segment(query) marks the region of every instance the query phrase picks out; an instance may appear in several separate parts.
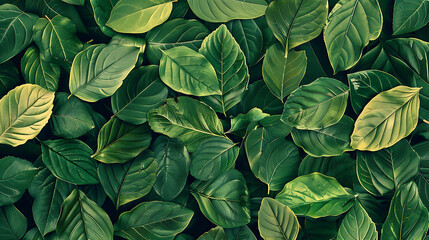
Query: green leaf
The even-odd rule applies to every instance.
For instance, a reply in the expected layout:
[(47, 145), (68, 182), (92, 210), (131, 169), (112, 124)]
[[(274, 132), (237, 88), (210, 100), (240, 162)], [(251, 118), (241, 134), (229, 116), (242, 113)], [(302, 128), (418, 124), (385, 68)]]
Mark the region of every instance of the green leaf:
[(420, 157), (420, 161), (419, 172), (416, 181), (417, 187), (418, 185), (419, 195), (423, 203), (426, 207), (429, 207), (429, 141), (425, 141), (417, 144), (413, 146), (413, 149), (417, 152)]
[(13, 63), (12, 61), (10, 61), (0, 64), (0, 97), (2, 97), (7, 94), (8, 90), (9, 91), (15, 87), (20, 84), (19, 80), (16, 76), (20, 75), (19, 74), (17, 69)]
[(269, 114), (263, 113), (261, 109), (256, 108), (252, 108), (248, 113), (244, 114), (240, 114), (237, 116), (231, 119), (231, 127), (229, 131), (228, 132), (232, 133), (238, 136), (243, 137), (245, 136), (247, 132), (247, 128), (248, 128), (265, 118), (269, 116)]
[[(357, 152), (357, 161), (358, 165), (365, 165), (368, 172), (362, 171), (358, 169), (357, 173), (362, 186), (375, 196), (379, 194), (384, 195), (391, 193), (401, 185), (411, 181), (418, 173), (420, 158), (407, 141), (403, 139), (391, 147), (380, 150), (376, 152)], [(369, 175), (370, 183), (365, 179), (369, 178), (364, 175)], [(377, 191), (373, 191), (374, 187)], [(361, 169), (365, 169), (365, 166)]]
[(159, 107), (167, 97), (168, 93), (168, 88), (160, 81), (158, 73), (158, 66), (150, 65), (138, 68), (132, 71), (124, 81), (123, 85), (119, 88), (111, 98), (112, 109), (115, 116), (122, 120), (134, 125), (142, 124), (147, 121), (147, 113), (152, 109)]
[(25, 191), (30, 185), (34, 177), (38, 172), (37, 168), (34, 167), (32, 163), (25, 160), (14, 157), (9, 156), (4, 158), (0, 159), (0, 206), (8, 205), (13, 203), (17, 201), (21, 198)]
[(158, 166), (154, 188), (157, 194), (161, 196), (164, 200), (170, 201), (177, 197), (181, 193), (185, 186), (189, 174), (190, 162), (190, 157), (184, 144), (178, 139), (173, 138), (171, 139), (165, 136), (160, 136), (153, 142), (153, 149), (156, 155)]
[(18, 240), (22, 238), (26, 232), (27, 228), (27, 220), (25, 216), (13, 205), (9, 205), (0, 208), (0, 238), (7, 240)]
[(347, 152), (343, 154), (338, 156), (332, 157), (314, 157), (307, 155), (301, 162), (298, 171), (298, 176), (306, 175), (314, 172), (318, 172), (328, 176), (333, 177), (343, 186), (349, 187), (353, 187), (353, 185), (357, 179), (356, 176), (356, 160), (350, 156)]
[(227, 240), (225, 232), (223, 228), (218, 226), (214, 228), (213, 228), (199, 237), (197, 240)]
[(45, 178), (40, 190), (41, 190), (37, 197), (36, 196), (33, 205), (32, 210), (34, 221), (42, 236), (56, 230), (57, 222), (60, 216), (61, 206), (63, 202), (69, 195), (73, 189), (72, 185), (61, 180), (56, 178), (54, 175), (50, 174)]
[(136, 62), (140, 50), (139, 48), (120, 45), (110, 45), (101, 44), (91, 46), (80, 52), (74, 59), (70, 74), (70, 79), (69, 86), (71, 94), (76, 96), (85, 101), (91, 102), (95, 102), (99, 100), (113, 95), (117, 89), (121, 86), (123, 81), (133, 68)]
[(307, 85), (302, 86), (290, 94), (285, 104), (282, 117), (282, 121), (298, 129), (307, 130), (314, 130), (328, 127), (340, 121), (346, 109), (349, 92), (348, 87), (339, 81), (331, 78), (318, 78), (318, 79)]
[(109, 43), (109, 45), (122, 45), (132, 47), (136, 47), (140, 49), (138, 60), (136, 64), (136, 66), (141, 66), (144, 60), (144, 54), (146, 47), (146, 40), (143, 38), (122, 34), (115, 34), (111, 39)]
[(327, 239), (331, 240), (336, 239), (338, 228), (338, 224), (336, 220), (336, 218), (331, 218), (327, 217), (329, 218), (315, 219), (307, 218), (305, 219), (304, 234), (304, 238), (302, 239), (311, 240)]
[(350, 96), (351, 104), (354, 110), (357, 114), (361, 113), (365, 105), (374, 97), (381, 92), (386, 91), (394, 87), (401, 85), (400, 81), (398, 79), (391, 75), (382, 71), (376, 70), (368, 70), (352, 73), (347, 75), (350, 87)]
[(68, 239), (72, 240), (79, 239), (104, 240), (109, 239), (113, 239), (113, 226), (106, 212), (94, 202), (88, 198), (82, 191), (75, 189), (64, 201), (62, 206), (61, 215), (57, 225), (56, 232), (58, 235), (59, 239)]
[(319, 36), (325, 24), (328, 14), (328, 0), (276, 0), (270, 4), (266, 11), (266, 16), (268, 25), (272, 29), (275, 36), (280, 42), (286, 50), (282, 55), (288, 57), (288, 51)]
[(213, 137), (208, 138), (199, 144), (196, 150), (192, 155), (190, 170), (191, 175), (200, 180), (205, 181), (216, 177), (226, 171), (234, 167), (237, 158), (239, 153), (239, 147), (230, 140), (225, 138)]
[(138, 199), (148, 194), (155, 182), (157, 169), (158, 165), (153, 152), (148, 150), (144, 152), (128, 163), (120, 164), (100, 164), (98, 167), (98, 175), (104, 190), (115, 205), (117, 209), (121, 206), (127, 203)]
[(194, 152), (198, 145), (205, 139), (212, 136), (225, 137), (222, 124), (213, 109), (209, 107), (205, 104), (191, 98), (182, 96), (175, 99), (167, 99), (166, 104), (157, 109), (151, 110), (148, 114), (148, 121), (153, 131), (169, 136), (171, 138), (179, 138), (185, 145), (190, 152)]
[(85, 0), (62, 0), (63, 2), (74, 5), (78, 5), (83, 6), (85, 2)]
[(329, 177), (319, 173), (312, 173), (307, 175), (301, 176), (287, 183), (281, 192), (276, 196), (276, 200), (290, 207), (295, 214), (315, 218), (330, 216), (337, 216), (349, 210), (353, 204), (354, 196), (347, 191), (339, 184), (335, 178)]
[(283, 102), (283, 99), (292, 92), (298, 88), (301, 81), (305, 74), (307, 66), (307, 59), (305, 51), (289, 51), (287, 58), (284, 57), (284, 48), (278, 43), (272, 45), (268, 50), (264, 58), (262, 72), (263, 78), (272, 94), (278, 98)]
[(222, 94), (216, 74), (215, 70), (208, 60), (201, 54), (185, 46), (178, 46), (164, 51), (160, 62), (159, 71), (161, 79), (164, 83), (175, 91), (189, 95), (202, 96), (207, 96), (216, 94), (218, 95)]
[(25, 236), (21, 239), (26, 240), (44, 240), (43, 236), (40, 233), (36, 227), (35, 227), (31, 229), (24, 235)]
[(36, 84), (50, 91), (57, 91), (59, 82), (60, 72), (60, 67), (53, 63), (49, 63), (40, 53), (36, 46), (30, 46), (25, 53), (21, 60), (21, 70), (23, 74), (25, 81), (28, 83)]
[(378, 38), (381, 32), (383, 19), (381, 9), (377, 0), (340, 0), (335, 6), (329, 15), (327, 24), (324, 30), (324, 39), (331, 64), (335, 73), (349, 69), (355, 65), (361, 57), (364, 47), (367, 46), (370, 41)]
[(429, 23), (429, 2), (426, 0), (395, 0), (393, 15), (393, 35), (399, 35), (407, 33), (413, 32), (423, 27)]
[(194, 19), (175, 19), (167, 22), (153, 29), (147, 33), (146, 38), (147, 44), (146, 55), (149, 61), (153, 64), (159, 65), (163, 50), (167, 50), (174, 47), (181, 46), (185, 46), (193, 50), (198, 51), (204, 39), (210, 32), (205, 25), (198, 21)]
[(2, 114), (0, 121), (0, 144), (7, 144), (15, 147), (23, 144), (37, 136), (45, 125), (47, 124), (52, 112), (54, 97), (54, 93), (47, 90), (37, 85), (29, 84), (23, 84), (8, 92), (9, 93), (0, 99), (0, 111)]
[(246, 225), (244, 226), (243, 226), (235, 228), (229, 228), (225, 229), (225, 232), (227, 240), (236, 240), (241, 239), (252, 240), (256, 240), (256, 238), (252, 231)]
[(110, 27), (106, 26), (106, 24), (110, 16), (110, 14), (112, 10), (115, 5), (120, 0), (90, 0), (91, 6), (93, 10), (93, 13), (95, 21), (100, 28), (101, 31), (106, 35), (110, 37), (111, 37), (116, 34)]
[(267, 7), (267, 3), (263, 0), (188, 0), (189, 5), (194, 14), (199, 18), (205, 21), (210, 22), (227, 22), (234, 19), (251, 19), (259, 17), (265, 14), (265, 11)]
[(262, 201), (258, 214), (258, 227), (261, 235), (263, 239), (267, 240), (271, 239), (288, 240), (293, 240), (297, 239), (298, 234), (300, 226), (297, 218), (292, 210), (288, 206), (284, 205), (276, 200), (268, 197), (264, 197)]
[(340, 240), (378, 240), (378, 234), (374, 223), (368, 214), (358, 201), (356, 202), (352, 208), (348, 212), (342, 222), (339, 229), (337, 239)]
[(32, 41), (33, 27), (37, 19), (36, 15), (24, 12), (14, 5), (8, 4), (0, 5), (0, 49), (2, 49), (0, 56), (0, 63), (3, 63), (10, 59), (19, 53), (29, 45)]
[(398, 189), (395, 194), (391, 202), (388, 215), (381, 232), (381, 240), (394, 239), (401, 239), (406, 240), (423, 239), (426, 235), (429, 225), (429, 217), (427, 208), (423, 204), (420, 198), (416, 184), (413, 182), (409, 182)]
[(354, 123), (353, 119), (345, 115), (344, 115), (339, 122), (335, 124), (328, 127), (323, 128), (316, 130), (303, 130), (293, 129), (291, 133), (292, 133), (292, 137), (295, 144), (300, 147), (308, 154), (314, 157), (322, 157), (337, 156), (342, 154), (346, 151), (354, 150), (350, 146), (350, 137), (353, 131), (353, 127)]
[(169, 240), (173, 240), (175, 236), (186, 228), (194, 215), (193, 211), (189, 209), (174, 203), (168, 202), (153, 201), (151, 202), (144, 202), (136, 206), (130, 211), (124, 212), (120, 215), (117, 223), (115, 223), (115, 235), (131, 240), (150, 239)]
[(76, 27), (69, 19), (60, 15), (58, 15), (53, 18), (40, 18), (36, 23), (34, 27), (34, 40), (40, 50), (41, 53), (47, 61), (51, 61), (59, 64), (69, 71), (74, 58), (84, 46), (76, 35)]
[(170, 15), (173, 7), (173, 2), (177, 0), (148, 0), (144, 1), (136, 0), (120, 0), (115, 5), (110, 13), (110, 17), (105, 24), (116, 32), (125, 33), (144, 33), (165, 22)]
[(228, 171), (209, 181), (196, 181), (191, 184), (190, 189), (191, 193), (197, 201), (201, 211), (205, 217), (217, 225), (226, 228), (232, 228), (242, 226), (248, 224), (250, 221), (250, 216), (249, 195), (245, 180), (242, 174), (234, 169)]
[(91, 148), (83, 142), (77, 139), (72, 139), (68, 140), (64, 139), (58, 139), (56, 140), (50, 140), (42, 142), (42, 158), (43, 162), (52, 173), (56, 177), (62, 180), (76, 185), (95, 184), (99, 182), (97, 174), (96, 163), (90, 156), (93, 152)]
[(418, 119), (418, 112), (420, 104), (419, 95), (419, 88), (412, 88), (404, 86), (398, 86), (394, 88), (383, 92), (372, 98), (362, 111), (355, 123), (355, 127), (351, 137), (351, 147), (355, 149), (363, 151), (367, 150), (372, 151), (376, 151), (393, 145), (403, 138), (407, 136), (414, 130), (417, 125)]
[(112, 163), (124, 163), (129, 161), (136, 157), (139, 153), (148, 148), (152, 139), (150, 128), (147, 124), (139, 125), (132, 125), (122, 121), (115, 117), (108, 121), (101, 129), (98, 135), (97, 142), (97, 151), (91, 157), (101, 162), (109, 164)]

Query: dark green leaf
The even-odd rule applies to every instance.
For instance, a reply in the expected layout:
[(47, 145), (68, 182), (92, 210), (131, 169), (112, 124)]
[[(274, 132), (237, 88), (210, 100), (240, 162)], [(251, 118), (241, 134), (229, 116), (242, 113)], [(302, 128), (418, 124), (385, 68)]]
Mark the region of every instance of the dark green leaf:
[(7, 92), (14, 88), (15, 87), (19, 84), (19, 80), (16, 76), (20, 75), (19, 74), (17, 69), (13, 63), (12, 61), (10, 61), (0, 64), (0, 97), (2, 97), (7, 94)]
[(22, 238), (26, 232), (27, 228), (27, 220), (25, 216), (13, 205), (8, 205), (6, 206), (0, 207), (0, 238), (7, 240), (18, 240)]
[(90, 1), (93, 11), (95, 21), (100, 28), (103, 33), (108, 36), (112, 37), (115, 33), (111, 28), (105, 25), (109, 18), (112, 10), (115, 5), (119, 0), (90, 0)]
[(252, 231), (247, 226), (243, 226), (241, 227), (233, 228), (229, 228), (225, 229), (226, 239), (229, 240), (236, 240), (241, 239), (252, 240), (256, 240), (256, 238)]
[(425, 141), (417, 144), (413, 146), (413, 149), (417, 152), (420, 157), (420, 163), (419, 172), (416, 181), (418, 187), (419, 193), (419, 195), (423, 203), (426, 207), (429, 207), (429, 142)]
[(395, 0), (394, 10), (393, 15), (393, 35), (399, 35), (415, 31), (425, 26), (429, 21), (429, 2), (425, 0)]

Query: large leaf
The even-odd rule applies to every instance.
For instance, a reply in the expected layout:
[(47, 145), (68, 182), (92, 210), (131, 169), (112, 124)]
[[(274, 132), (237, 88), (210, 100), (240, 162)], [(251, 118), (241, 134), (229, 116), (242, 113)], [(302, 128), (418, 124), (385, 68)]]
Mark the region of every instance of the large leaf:
[(149, 61), (153, 64), (159, 64), (160, 60), (162, 56), (162, 50), (166, 50), (174, 47), (181, 46), (185, 46), (197, 51), (200, 47), (202, 43), (204, 38), (210, 33), (206, 26), (205, 26), (200, 22), (194, 19), (189, 20), (185, 19), (175, 19), (167, 22), (155, 28), (148, 32), (145, 38), (147, 42), (146, 55)]
[(72, 67), (71, 68), (69, 86), (71, 94), (76, 96), (85, 101), (91, 102), (95, 102), (103, 98), (111, 96), (121, 85), (123, 81), (135, 65), (140, 49), (136, 47), (132, 47), (121, 45), (109, 45), (101, 44), (91, 46), (82, 51), (74, 58)]
[(59, 79), (60, 75), (60, 70), (59, 66), (53, 63), (50, 63), (42, 56), (37, 48), (33, 46), (30, 46), (25, 53), (21, 61), (21, 70), (23, 74), (25, 81), (28, 83), (36, 84), (46, 89), (54, 92), (58, 90)]
[(368, 214), (358, 201), (356, 202), (352, 208), (348, 212), (342, 222), (339, 229), (337, 239), (340, 240), (378, 240), (378, 234), (374, 223)]
[(424, 205), (428, 208), (429, 206), (429, 141), (424, 141), (413, 146), (413, 149), (417, 152), (420, 157), (420, 164), (418, 178), (417, 176), (416, 182), (419, 191), (419, 195)]
[(176, 235), (184, 230), (188, 225), (194, 214), (193, 211), (177, 204), (168, 202), (153, 201), (151, 202), (145, 202), (138, 205), (130, 211), (124, 212), (120, 215), (117, 223), (115, 223), (115, 235), (131, 240), (148, 240), (152, 239), (167, 240), (173, 240)]
[(285, 97), (298, 88), (301, 81), (305, 74), (307, 66), (307, 59), (305, 51), (295, 51), (291, 50), (288, 54), (287, 58), (284, 57), (284, 48), (278, 43), (274, 44), (268, 49), (263, 62), (262, 74), (265, 82), (273, 95), (280, 99), (282, 102)]
[(244, 53), (241, 51), (240, 47), (225, 25), (221, 25), (221, 26), (205, 38), (199, 51), (203, 55), (204, 55), (214, 68), (217, 74), (218, 83), (221, 92), (220, 96), (208, 96), (201, 99), (210, 106), (217, 112), (224, 113), (234, 106), (242, 100), (243, 94), (247, 88), (249, 80), (249, 74)]
[(393, 76), (385, 72), (377, 70), (369, 70), (352, 73), (347, 75), (349, 83), (350, 89), (350, 96), (351, 104), (355, 112), (355, 113), (359, 114), (367, 103), (380, 92), (386, 91), (394, 87), (401, 85), (399, 80)]
[(41, 53), (45, 58), (46, 60), (55, 62), (61, 64), (68, 72), (72, 64), (74, 57), (83, 49), (83, 45), (77, 37), (75, 25), (67, 18), (60, 15), (58, 15), (53, 18), (40, 18), (36, 23), (34, 27), (34, 37), (35, 42), (39, 48)]
[(326, 21), (328, 13), (328, 0), (276, 0), (270, 4), (266, 11), (267, 22), (276, 37), (287, 51), (283, 51), (283, 55), (289, 56), (287, 52), (291, 49), (309, 41), (317, 37), (321, 33)]
[(201, 54), (185, 46), (178, 46), (164, 51), (160, 62), (159, 71), (161, 79), (164, 83), (175, 91), (190, 95), (201, 96), (218, 95), (222, 94), (216, 74), (215, 70), (208, 60)]
[(265, 11), (267, 7), (267, 3), (263, 0), (188, 0), (189, 5), (194, 14), (205, 21), (212, 22), (227, 22), (234, 19), (251, 19), (259, 17), (265, 14)]
[(38, 171), (33, 165), (32, 163), (25, 160), (10, 156), (0, 159), (0, 206), (8, 205), (13, 203), (17, 201), (21, 198), (25, 191), (30, 185), (34, 177)]
[(196, 181), (190, 185), (190, 191), (197, 201), (201, 211), (205, 216), (208, 219), (217, 225), (226, 228), (232, 228), (242, 226), (250, 222), (250, 212), (248, 191), (244, 177), (240, 172), (234, 169), (235, 170), (230, 170), (209, 181)]
[(357, 63), (361, 56), (364, 48), (371, 40), (377, 39), (381, 32), (383, 19), (382, 18), (382, 12), (377, 0), (340, 0), (335, 6), (330, 13), (327, 24), (324, 30), (324, 39), (331, 64), (335, 73), (349, 69)]
[(82, 141), (75, 139), (66, 140), (64, 139), (58, 139), (56, 140), (50, 140), (42, 142), (42, 158), (43, 162), (53, 175), (60, 179), (77, 185), (94, 184), (99, 182), (97, 174), (96, 163), (90, 156), (93, 152), (91, 148)]
[(376, 95), (365, 107), (355, 122), (355, 127), (351, 137), (351, 147), (358, 150), (365, 151), (363, 150), (376, 151), (391, 146), (403, 138), (409, 135), (417, 126), (420, 102), (419, 97), (419, 88), (412, 88), (404, 86), (398, 86), (394, 88)]
[(86, 196), (82, 191), (75, 189), (64, 201), (62, 206), (60, 219), (58, 221), (56, 231), (59, 239), (66, 239), (75, 240), (79, 239), (104, 240), (113, 239), (113, 227), (108, 215), (104, 210)]
[(196, 150), (192, 155), (190, 170), (191, 175), (198, 179), (203, 181), (211, 179), (232, 168), (234, 165), (239, 153), (239, 147), (230, 140), (225, 138), (213, 137), (208, 138), (199, 144)]
[(13, 205), (7, 205), (9, 206), (0, 207), (0, 238), (7, 240), (20, 240), (24, 235), (26, 231), (27, 227), (27, 220), (25, 216)]
[(111, 99), (113, 113), (117, 117), (122, 120), (135, 125), (142, 124), (147, 121), (147, 112), (152, 109), (159, 107), (167, 97), (168, 91), (167, 87), (163, 84), (159, 78), (158, 71), (158, 67), (153, 65), (141, 67), (132, 71), (124, 81), (123, 85), (118, 89)]
[(186, 146), (190, 152), (193, 152), (202, 141), (207, 138), (213, 136), (225, 137), (222, 124), (213, 109), (212, 109), (205, 104), (188, 97), (179, 97), (176, 99), (167, 99), (166, 104), (157, 109), (151, 110), (148, 114), (148, 121), (153, 131), (164, 134), (172, 138), (179, 138)]
[(33, 26), (37, 20), (37, 16), (33, 14), (26, 13), (24, 12), (14, 5), (10, 4), (4, 4), (0, 6), (0, 49), (3, 49), (0, 53), (0, 63), (5, 62), (16, 55), (20, 52), (31, 43), (32, 39), (33, 30)]
[(199, 237), (198, 238), (197, 240), (227, 240), (226, 236), (225, 231), (222, 227), (217, 226), (217, 227), (210, 229), (210, 230)]
[(425, 26), (429, 21), (429, 2), (426, 0), (395, 0), (393, 15), (393, 35), (399, 35), (415, 31)]
[(0, 97), (2, 97), (7, 94), (8, 90), (9, 91), (18, 85), (19, 85), (19, 78), (15, 77), (19, 75), (17, 68), (15, 66), (12, 61), (9, 61), (4, 63), (0, 64)]
[(33, 217), (37, 227), (42, 235), (45, 235), (53, 231), (55, 231), (58, 220), (60, 216), (61, 206), (63, 202), (69, 195), (73, 189), (72, 185), (61, 180), (56, 178), (54, 175), (50, 174), (45, 177), (43, 184), (39, 187), (41, 187), (41, 191), (35, 199), (32, 207)]
[(91, 6), (93, 10), (93, 13), (95, 21), (100, 28), (100, 29), (105, 35), (110, 36), (112, 36), (116, 33), (112, 29), (105, 25), (109, 18), (112, 10), (115, 5), (119, 0), (90, 0)]
[(184, 188), (189, 174), (190, 162), (190, 158), (186, 148), (180, 140), (176, 139), (171, 139), (165, 136), (159, 136), (154, 142), (153, 147), (158, 163), (158, 170), (156, 176), (156, 181), (153, 189), (165, 200), (170, 201), (179, 195)]
[(122, 205), (140, 198), (146, 195), (151, 189), (154, 183), (155, 183), (157, 167), (158, 165), (156, 160), (152, 151), (145, 151), (130, 162), (123, 164), (100, 164), (98, 167), (98, 175), (104, 190), (115, 205), (117, 209)]
[(318, 79), (307, 85), (302, 86), (290, 94), (284, 106), (282, 121), (298, 129), (309, 130), (314, 130), (330, 126), (338, 122), (344, 114), (346, 108), (349, 91), (347, 86), (339, 81), (331, 78), (318, 78)]
[(173, 6), (173, 2), (177, 0), (147, 0), (143, 1), (137, 0), (119, 0), (112, 9), (109, 20), (106, 22), (106, 26), (110, 27), (117, 32), (124, 33), (144, 33), (161, 24), (167, 20), (171, 13)]
[(95, 159), (101, 162), (110, 164), (111, 163), (124, 163), (129, 161), (136, 157), (141, 152), (149, 147), (152, 137), (149, 126), (146, 124), (136, 126), (126, 123), (115, 117), (114, 117), (103, 126), (100, 131), (97, 138), (97, 151), (91, 156)]
[(54, 93), (47, 90), (37, 85), (29, 84), (23, 84), (13, 89), (5, 96), (0, 99), (0, 111), (2, 115), (0, 122), (0, 143), (4, 144), (8, 144), (14, 147), (23, 144), (37, 136), (42, 129), (47, 123), (52, 113), (54, 97)]
[(335, 178), (329, 177), (319, 173), (312, 173), (307, 175), (301, 176), (287, 183), (281, 192), (276, 197), (275, 199), (291, 208), (293, 212), (297, 215), (307, 216), (313, 218), (317, 218), (329, 216), (337, 216), (352, 208), (354, 196), (347, 191), (337, 182)]
[(429, 224), (429, 217), (427, 208), (423, 204), (419, 196), (419, 193), (416, 185), (414, 182), (410, 182), (404, 185), (396, 191), (390, 205), (389, 213), (381, 231), (381, 240), (394, 239), (408, 240), (421, 239), (427, 234)]
[(54, 102), (54, 106), (52, 116), (50, 120), (51, 129), (53, 134), (60, 137), (68, 139), (76, 138), (88, 132), (95, 127), (95, 125), (89, 110), (90, 106), (72, 95), (69, 99), (67, 93), (61, 92), (57, 92)]
[[(418, 173), (420, 158), (407, 141), (403, 139), (391, 147), (380, 150), (376, 152), (365, 152), (357, 151), (357, 161), (358, 165), (363, 167), (358, 168), (357, 173), (362, 186), (368, 191), (373, 194), (379, 194), (383, 195), (393, 193), (396, 188), (412, 180)], [(375, 187), (376, 192), (372, 191)], [(367, 180), (369, 174), (369, 183)], [(363, 171), (366, 167), (367, 171)]]
[(288, 206), (284, 205), (276, 200), (271, 198), (265, 197), (262, 201), (258, 214), (258, 227), (262, 237), (266, 240), (272, 239), (287, 240), (293, 240), (297, 239), (298, 234), (300, 226), (297, 218), (292, 210)]
[(308, 154), (312, 156), (317, 157), (337, 156), (342, 154), (346, 151), (354, 150), (350, 146), (350, 137), (353, 131), (353, 127), (354, 123), (353, 119), (345, 115), (344, 115), (339, 122), (335, 124), (328, 127), (323, 128), (316, 130), (303, 130), (293, 129), (291, 133), (292, 133), (292, 137), (295, 144), (300, 147)]

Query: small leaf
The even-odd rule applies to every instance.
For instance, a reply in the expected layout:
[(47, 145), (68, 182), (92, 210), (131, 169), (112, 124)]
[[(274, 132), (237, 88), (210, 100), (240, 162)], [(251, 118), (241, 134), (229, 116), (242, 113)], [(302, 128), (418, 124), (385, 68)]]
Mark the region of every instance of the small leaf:
[(0, 208), (0, 238), (10, 240), (19, 240), (23, 237), (26, 232), (27, 228), (27, 220), (25, 216), (13, 205), (8, 205)]
[(358, 201), (356, 202), (352, 208), (348, 212), (342, 222), (339, 228), (337, 239), (340, 240), (378, 240), (378, 234), (374, 223), (368, 214)]

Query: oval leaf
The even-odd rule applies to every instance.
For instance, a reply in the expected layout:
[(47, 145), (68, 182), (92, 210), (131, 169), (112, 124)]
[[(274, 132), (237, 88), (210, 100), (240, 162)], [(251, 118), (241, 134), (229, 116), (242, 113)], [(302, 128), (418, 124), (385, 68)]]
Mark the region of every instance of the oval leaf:
[(342, 222), (339, 229), (337, 237), (338, 240), (378, 240), (378, 234), (374, 223), (368, 214), (358, 201), (356, 202), (352, 208), (348, 212)]

